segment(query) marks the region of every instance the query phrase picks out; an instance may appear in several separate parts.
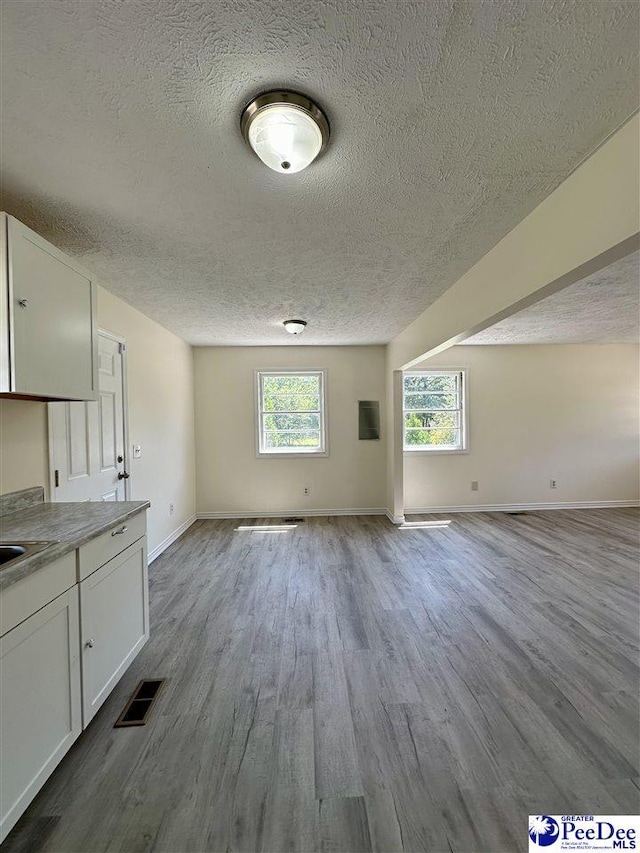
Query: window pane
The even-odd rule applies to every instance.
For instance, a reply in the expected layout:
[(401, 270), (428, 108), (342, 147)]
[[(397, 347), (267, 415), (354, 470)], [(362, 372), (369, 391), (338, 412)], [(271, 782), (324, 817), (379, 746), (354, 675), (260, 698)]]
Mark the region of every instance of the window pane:
[(319, 430), (320, 426), (320, 414), (263, 414), (264, 422), (264, 429), (270, 431), (270, 430), (277, 431)]
[(403, 376), (404, 444), (407, 449), (427, 449), (458, 450), (463, 449), (463, 435), (462, 422), (463, 408), (461, 374), (457, 372), (439, 373), (435, 372), (410, 374)]
[(405, 393), (404, 409), (454, 409), (458, 407), (457, 394), (441, 393), (437, 394)]
[(405, 393), (417, 392), (442, 391), (451, 393), (455, 393), (457, 386), (457, 375), (427, 375), (424, 374), (420, 375), (408, 375), (404, 377), (404, 389)]
[(318, 396), (320, 388), (320, 377), (316, 375), (307, 376), (303, 375), (263, 375), (262, 380), (263, 396), (267, 396), (273, 394), (305, 394)]
[(306, 394), (287, 394), (280, 393), (276, 394), (263, 394), (263, 407), (265, 411), (272, 411), (276, 412), (285, 411), (319, 411), (320, 407), (319, 396)]
[(433, 429), (440, 428), (459, 428), (459, 412), (412, 412), (405, 413), (405, 429), (407, 430), (412, 428), (417, 429), (429, 428)]
[(405, 433), (405, 446), (410, 447), (430, 447), (457, 448), (461, 446), (460, 435), (460, 430), (456, 429), (407, 429)]
[(263, 434), (264, 438), (264, 450), (277, 449), (281, 450), (292, 449), (297, 449), (303, 451), (307, 449), (318, 449), (321, 447), (319, 430), (303, 430), (288, 432), (282, 432), (265, 430)]
[(325, 448), (323, 413), (323, 373), (302, 371), (298, 374), (282, 373), (260, 373), (259, 416), (260, 437), (259, 446), (260, 452), (324, 452)]

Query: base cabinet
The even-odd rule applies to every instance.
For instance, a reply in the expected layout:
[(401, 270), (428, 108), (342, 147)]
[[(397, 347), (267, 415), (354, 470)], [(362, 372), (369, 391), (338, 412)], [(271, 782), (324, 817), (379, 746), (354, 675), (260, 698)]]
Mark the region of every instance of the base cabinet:
[(80, 661), (79, 656), (79, 616), (78, 587), (75, 585), (0, 638), (0, 736), (1, 752), (0, 773), (0, 842), (5, 837), (82, 730)]
[(72, 551), (0, 590), (0, 677), (0, 843), (5, 838), (76, 739), (82, 733), (149, 637), (149, 620), (146, 515), (142, 511), (80, 545), (76, 551)]
[(83, 692), (83, 726), (86, 727), (149, 637), (149, 623), (146, 537), (142, 537), (79, 583), (80, 594)]

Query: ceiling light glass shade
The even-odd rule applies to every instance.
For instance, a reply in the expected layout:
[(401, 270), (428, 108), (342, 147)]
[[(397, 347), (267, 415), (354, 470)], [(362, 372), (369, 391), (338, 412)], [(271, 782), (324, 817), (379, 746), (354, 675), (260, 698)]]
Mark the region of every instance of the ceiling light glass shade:
[(243, 111), (241, 123), (245, 139), (257, 155), (269, 168), (280, 173), (291, 174), (301, 171), (309, 165), (325, 147), (329, 137), (329, 125), (322, 111), (306, 97), (288, 92), (271, 92), (257, 98)]
[(294, 335), (298, 335), (302, 333), (306, 327), (306, 321), (300, 320), (286, 320), (283, 324), (288, 332)]
[(319, 127), (309, 116), (294, 107), (275, 105), (260, 112), (251, 124), (248, 132), (250, 145), (261, 160), (270, 168), (277, 172), (296, 173), (307, 167), (318, 155), (322, 147), (322, 137)]

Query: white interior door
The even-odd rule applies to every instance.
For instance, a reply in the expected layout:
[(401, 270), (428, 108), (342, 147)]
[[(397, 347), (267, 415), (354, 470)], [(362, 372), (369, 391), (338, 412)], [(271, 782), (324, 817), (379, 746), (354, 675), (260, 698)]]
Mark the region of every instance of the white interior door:
[(100, 332), (98, 343), (98, 367), (99, 389), (98, 400), (90, 402), (57, 402), (48, 404), (51, 483), (51, 500), (56, 501), (122, 501), (128, 497), (125, 442), (124, 342), (104, 332)]

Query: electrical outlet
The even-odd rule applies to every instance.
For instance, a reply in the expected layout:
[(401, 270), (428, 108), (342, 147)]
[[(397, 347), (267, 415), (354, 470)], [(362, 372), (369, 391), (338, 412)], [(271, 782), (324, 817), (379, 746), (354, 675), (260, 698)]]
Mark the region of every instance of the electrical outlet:
[(175, 506), (173, 502), (170, 502), (169, 505), (169, 514), (172, 515), (174, 514), (175, 510)]
[(474, 491), (478, 491), (479, 489), (479, 481), (471, 481), (471, 490)]
[(307, 485), (303, 486), (303, 495), (305, 496), (309, 496), (311, 493), (311, 489), (310, 485)]
[(557, 489), (558, 487), (558, 480), (554, 479), (550, 479), (550, 488), (553, 489)]

